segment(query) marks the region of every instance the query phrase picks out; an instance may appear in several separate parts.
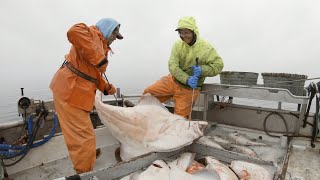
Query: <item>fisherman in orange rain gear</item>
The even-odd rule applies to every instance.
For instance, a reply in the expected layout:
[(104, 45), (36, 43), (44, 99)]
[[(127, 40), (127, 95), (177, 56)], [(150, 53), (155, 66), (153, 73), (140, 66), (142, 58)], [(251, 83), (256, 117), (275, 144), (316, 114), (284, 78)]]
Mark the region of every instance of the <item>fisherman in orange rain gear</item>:
[(69, 29), (67, 33), (68, 40), (72, 45), (69, 53), (65, 57), (65, 61), (55, 74), (50, 85), (53, 95), (55, 108), (64, 137), (68, 151), (76, 172), (79, 174), (93, 170), (93, 169), (97, 157), (101, 152), (100, 148), (96, 150), (96, 143), (94, 130), (91, 122), (89, 113), (93, 110), (96, 89), (98, 89), (106, 95), (116, 93), (115, 87), (104, 80), (102, 75), (106, 70), (108, 63), (108, 51), (112, 52), (110, 46), (114, 40), (123, 38), (119, 31), (120, 25), (117, 21), (111, 18), (104, 18), (97, 22), (96, 26), (88, 26), (82, 23), (76, 24)]
[(168, 63), (170, 74), (167, 76), (163, 77), (150, 86), (145, 89), (143, 94), (149, 93), (155, 96), (162, 102), (164, 102), (169, 99), (173, 98), (175, 105), (174, 109), (175, 113), (183, 117), (188, 118), (190, 113), (192, 104), (197, 98), (202, 85), (206, 77), (210, 77), (218, 75), (222, 70), (224, 65), (222, 60), (211, 44), (200, 37), (197, 25), (193, 17), (184, 17), (179, 20), (177, 30), (181, 39), (175, 42), (172, 48), (171, 55)]

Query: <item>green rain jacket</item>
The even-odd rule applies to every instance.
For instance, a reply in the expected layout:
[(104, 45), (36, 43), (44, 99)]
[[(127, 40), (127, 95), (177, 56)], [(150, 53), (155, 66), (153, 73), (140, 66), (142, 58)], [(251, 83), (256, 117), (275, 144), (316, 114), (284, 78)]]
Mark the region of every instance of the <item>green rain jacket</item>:
[(193, 75), (193, 70), (192, 66), (196, 66), (196, 58), (198, 58), (198, 64), (201, 68), (202, 72), (198, 82), (198, 88), (196, 89), (200, 89), (206, 77), (212, 77), (218, 75), (223, 69), (224, 65), (222, 60), (213, 47), (210, 43), (201, 38), (200, 39), (198, 28), (195, 21), (194, 17), (185, 17), (180, 19), (178, 25), (177, 29), (186, 28), (192, 30), (196, 34), (197, 38), (196, 42), (191, 46), (190, 46), (181, 39), (175, 42), (172, 49), (171, 54), (169, 61), (169, 71), (176, 81), (186, 88), (192, 89), (187, 84), (188, 78)]

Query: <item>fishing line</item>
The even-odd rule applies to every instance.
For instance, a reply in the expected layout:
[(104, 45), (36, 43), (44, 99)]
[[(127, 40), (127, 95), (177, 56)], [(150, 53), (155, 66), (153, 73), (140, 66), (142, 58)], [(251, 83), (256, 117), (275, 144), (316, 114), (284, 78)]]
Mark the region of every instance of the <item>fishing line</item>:
[[(118, 105), (118, 100), (115, 94), (113, 94), (114, 97), (116, 101), (116, 104), (118, 107), (119, 103)], [(110, 85), (110, 82), (109, 82), (107, 77), (105, 73), (103, 73), (104, 76), (109, 85)]]
[(195, 89), (193, 89), (192, 92), (192, 98), (191, 103), (191, 107), (188, 119), (189, 119), (189, 121), (188, 130), (190, 127), (190, 122), (192, 119), (191, 114), (192, 116), (193, 107), (194, 97), (194, 93)]

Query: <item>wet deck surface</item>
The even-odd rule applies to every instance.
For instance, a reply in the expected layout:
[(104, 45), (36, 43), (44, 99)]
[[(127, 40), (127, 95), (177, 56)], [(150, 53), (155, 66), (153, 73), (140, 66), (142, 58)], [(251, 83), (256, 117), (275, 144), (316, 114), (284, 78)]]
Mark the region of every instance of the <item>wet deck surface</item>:
[(285, 180), (319, 180), (320, 178), (320, 142), (316, 143), (316, 147), (311, 149), (310, 145), (310, 141), (308, 141), (308, 143), (297, 140), (298, 141), (294, 141), (294, 144), (289, 158), (289, 162)]
[[(17, 180), (27, 180), (50, 179), (54, 179), (62, 177), (74, 175), (75, 173), (71, 162), (68, 156), (68, 153), (64, 141), (63, 136), (60, 135), (53, 138), (43, 146), (32, 149), (22, 161), (11, 167), (7, 168), (8, 173), (10, 178)], [(310, 142), (295, 140), (293, 144), (294, 144), (290, 157), (285, 180), (320, 180), (320, 175), (319, 171), (320, 167), (320, 143), (318, 143), (314, 149), (310, 148)], [(97, 147), (101, 148), (103, 153), (96, 163), (93, 171), (99, 171), (116, 164), (116, 160), (114, 154), (115, 149), (119, 146), (119, 142), (110, 134), (106, 127), (101, 127), (96, 129)], [(276, 164), (280, 165), (279, 158), (284, 156), (282, 155), (283, 149), (273, 149), (280, 146), (277, 140), (263, 136), (262, 142), (266, 142), (270, 145), (268, 153), (265, 153), (266, 148), (260, 149), (255, 149), (261, 158), (267, 161), (273, 161), (277, 162)], [(221, 135), (231, 131), (226, 128), (217, 128), (213, 131), (208, 133), (207, 135)], [(253, 138), (257, 138), (255, 131), (247, 134)], [(269, 153), (272, 151), (276, 153)], [(270, 154), (274, 154), (271, 157)]]
[[(68, 156), (68, 153), (64, 141), (63, 136), (59, 135), (51, 139), (51, 140), (41, 147), (32, 149), (23, 160), (14, 166), (7, 168), (8, 173), (10, 178), (17, 180), (28, 180), (53, 179), (68, 176), (74, 175), (75, 171), (73, 170), (73, 166)], [(95, 170), (101, 169), (116, 164), (116, 160), (114, 156), (114, 150), (119, 146), (118, 142), (110, 133), (105, 126), (96, 130), (97, 143), (97, 147), (100, 147), (102, 150), (102, 154), (96, 162), (94, 169)], [(8, 163), (11, 161), (7, 161)]]

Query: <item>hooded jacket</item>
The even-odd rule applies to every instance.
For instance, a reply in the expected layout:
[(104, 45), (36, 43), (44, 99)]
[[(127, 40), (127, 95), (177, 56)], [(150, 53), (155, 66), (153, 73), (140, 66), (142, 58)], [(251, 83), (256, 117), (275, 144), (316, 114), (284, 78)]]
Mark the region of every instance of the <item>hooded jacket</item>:
[[(85, 74), (97, 80), (97, 83), (91, 82), (77, 75), (65, 66), (63, 66), (57, 71), (52, 80), (50, 87), (55, 97), (60, 99), (75, 107), (88, 111), (92, 111), (93, 107), (95, 94), (97, 89), (104, 92), (108, 84), (101, 75), (106, 69), (97, 68), (102, 61), (108, 60), (108, 51), (111, 50), (105, 38), (100, 30), (95, 26), (88, 26), (82, 23), (78, 23), (71, 27), (67, 33), (68, 40), (72, 45), (69, 53), (65, 57), (68, 63), (72, 64), (73, 67)], [(111, 21), (109, 26), (106, 26), (108, 32), (113, 30), (119, 24), (115, 21)]]
[(168, 65), (169, 65), (169, 70), (171, 74), (175, 79), (175, 80), (181, 84), (186, 88), (191, 88), (187, 85), (187, 81), (189, 77), (193, 75), (193, 70), (192, 66), (196, 66), (196, 58), (198, 58), (198, 64), (201, 68), (202, 72), (198, 82), (198, 90), (204, 81), (206, 77), (210, 77), (218, 75), (222, 70), (224, 66), (223, 62), (221, 58), (210, 43), (201, 38), (194, 18), (192, 17), (184, 17), (179, 20), (178, 26), (176, 30), (184, 28), (188, 29), (192, 31), (196, 34), (196, 42), (191, 46), (182, 40), (177, 40), (174, 44), (172, 48), (171, 54)]

